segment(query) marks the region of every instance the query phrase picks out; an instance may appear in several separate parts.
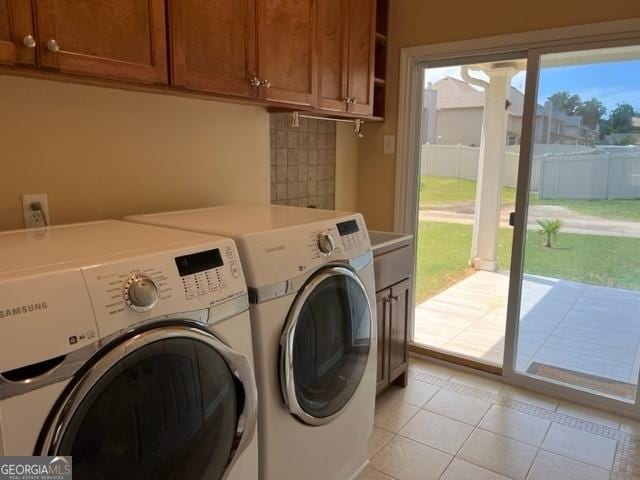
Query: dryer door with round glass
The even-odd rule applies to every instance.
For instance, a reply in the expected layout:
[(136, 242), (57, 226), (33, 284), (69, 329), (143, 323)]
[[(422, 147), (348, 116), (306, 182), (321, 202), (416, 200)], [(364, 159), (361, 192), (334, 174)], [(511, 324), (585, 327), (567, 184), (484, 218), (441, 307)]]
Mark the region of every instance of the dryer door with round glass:
[(296, 297), (289, 313), (281, 339), (280, 372), (282, 394), (289, 410), (306, 424), (319, 425), (327, 423), (343, 411), (354, 395), (365, 372), (372, 340), (372, 315), (365, 288), (354, 272), (344, 267), (335, 266), (320, 271), (309, 280)]
[(204, 330), (183, 326), (167, 326), (142, 332), (118, 344), (96, 360), (90, 367), (79, 372), (79, 378), (72, 382), (54, 412), (41, 438), (39, 455), (72, 455), (74, 478), (187, 479), (222, 479), (250, 440), (255, 428), (256, 396), (253, 373), (246, 357), (235, 352)]

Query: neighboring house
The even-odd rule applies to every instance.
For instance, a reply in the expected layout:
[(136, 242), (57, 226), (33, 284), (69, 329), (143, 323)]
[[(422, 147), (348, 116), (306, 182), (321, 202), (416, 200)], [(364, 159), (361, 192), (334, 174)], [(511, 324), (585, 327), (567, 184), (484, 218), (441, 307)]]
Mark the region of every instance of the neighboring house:
[[(424, 94), (423, 120), (422, 143), (476, 146), (480, 146), (484, 105), (484, 91), (476, 88), (461, 80), (451, 77), (446, 77), (426, 87)], [(594, 144), (599, 136), (599, 129), (592, 129), (583, 124), (581, 116), (569, 115), (555, 109), (549, 101), (543, 106), (538, 105), (534, 131), (536, 143), (559, 144)], [(505, 141), (507, 145), (516, 145), (520, 143), (524, 101), (524, 94), (511, 86), (508, 96), (507, 116), (507, 133)]]

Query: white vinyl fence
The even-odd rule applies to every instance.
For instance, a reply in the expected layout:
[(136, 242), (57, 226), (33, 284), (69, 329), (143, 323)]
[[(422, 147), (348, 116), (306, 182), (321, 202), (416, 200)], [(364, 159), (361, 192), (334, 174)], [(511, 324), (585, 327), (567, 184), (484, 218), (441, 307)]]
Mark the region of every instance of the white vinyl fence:
[[(621, 151), (605, 151), (587, 147), (547, 145), (536, 145), (531, 174), (531, 191), (538, 191), (542, 198), (597, 199), (630, 198), (640, 198), (640, 149)], [(479, 148), (460, 145), (426, 145), (422, 146), (421, 175), (444, 176), (472, 180), (477, 180), (479, 157)], [(507, 147), (502, 174), (503, 186), (516, 187), (519, 157), (519, 147)], [(556, 153), (545, 153), (550, 150)]]
[[(444, 176), (472, 180), (477, 180), (479, 160), (479, 147), (472, 147), (461, 145), (435, 145), (427, 144), (422, 146), (421, 171), (422, 175)], [(503, 175), (503, 185), (508, 186), (515, 187), (517, 183), (517, 175), (519, 156), (518, 151), (507, 151), (505, 161)]]
[(539, 187), (539, 194), (541, 198), (598, 199), (640, 198), (640, 154), (635, 154), (603, 152), (599, 154), (543, 156), (540, 170)]

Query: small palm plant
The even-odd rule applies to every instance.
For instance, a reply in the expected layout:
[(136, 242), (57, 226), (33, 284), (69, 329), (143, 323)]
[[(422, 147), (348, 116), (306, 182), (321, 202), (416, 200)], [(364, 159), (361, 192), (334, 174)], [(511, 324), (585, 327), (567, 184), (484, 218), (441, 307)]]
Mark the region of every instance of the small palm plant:
[(543, 219), (541, 220), (537, 220), (537, 222), (541, 228), (538, 233), (542, 235), (546, 235), (546, 240), (543, 247), (552, 248), (552, 239), (555, 240), (562, 226), (561, 220), (557, 219)]

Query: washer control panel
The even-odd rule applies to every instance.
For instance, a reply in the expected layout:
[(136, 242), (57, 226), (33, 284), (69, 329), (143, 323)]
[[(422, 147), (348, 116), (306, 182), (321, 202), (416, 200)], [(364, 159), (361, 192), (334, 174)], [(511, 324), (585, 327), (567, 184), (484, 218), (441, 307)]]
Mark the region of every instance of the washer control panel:
[(246, 284), (236, 248), (232, 240), (225, 240), (215, 244), (164, 252), (86, 268), (83, 271), (96, 315), (100, 335), (104, 336), (150, 318), (205, 309), (246, 294)]
[(188, 301), (197, 297), (220, 293), (227, 288), (229, 282), (239, 278), (242, 274), (239, 261), (234, 248), (226, 247), (223, 252), (218, 248), (177, 257), (175, 261), (180, 276), (185, 297)]

